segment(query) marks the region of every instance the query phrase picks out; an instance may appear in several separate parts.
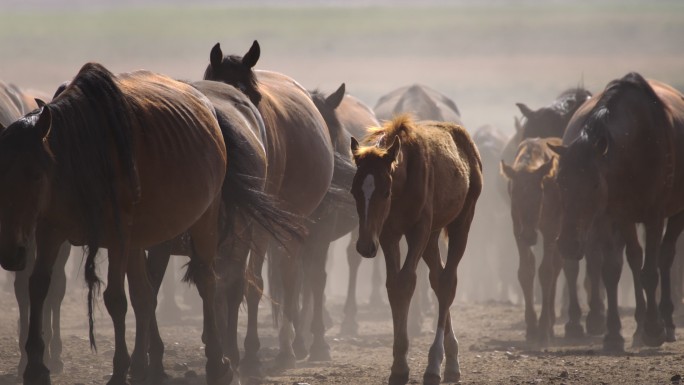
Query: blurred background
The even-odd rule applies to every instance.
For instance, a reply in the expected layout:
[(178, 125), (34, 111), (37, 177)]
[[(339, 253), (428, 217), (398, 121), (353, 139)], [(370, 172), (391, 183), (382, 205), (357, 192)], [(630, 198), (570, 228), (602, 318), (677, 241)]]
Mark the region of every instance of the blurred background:
[[(514, 116), (519, 115), (515, 102), (523, 102), (534, 109), (547, 105), (564, 89), (582, 85), (596, 94), (610, 81), (634, 70), (684, 90), (684, 1), (493, 1), (458, 0), (398, 1), (383, 0), (317, 1), (300, 0), (262, 1), (58, 0), (0, 0), (0, 80), (52, 94), (60, 83), (73, 77), (85, 62), (98, 61), (116, 73), (143, 68), (187, 80), (200, 79), (208, 63), (210, 48), (219, 41), (225, 54), (244, 54), (256, 38), (263, 49), (257, 68), (274, 70), (292, 76), (306, 88), (332, 92), (344, 81), (348, 92), (373, 107), (380, 96), (398, 87), (414, 83), (423, 83), (451, 97), (460, 108), (464, 124), (471, 131), (488, 123), (511, 135)], [(332, 257), (335, 273), (329, 275), (329, 296), (344, 297), (346, 282), (346, 260)], [(511, 249), (509, 273), (515, 281), (518, 251)], [(341, 253), (347, 245), (344, 240), (335, 250)], [(362, 274), (369, 274), (369, 264), (362, 266)], [(482, 279), (469, 276), (461, 270), (463, 279)], [(360, 286), (369, 281), (360, 277)]]

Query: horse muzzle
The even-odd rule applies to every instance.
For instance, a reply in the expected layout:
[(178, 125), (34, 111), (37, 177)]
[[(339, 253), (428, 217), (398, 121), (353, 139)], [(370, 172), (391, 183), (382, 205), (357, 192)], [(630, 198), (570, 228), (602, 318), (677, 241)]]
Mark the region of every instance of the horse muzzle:
[(366, 258), (372, 258), (376, 256), (378, 249), (378, 241), (362, 242), (359, 238), (356, 245), (357, 252), (362, 256)]
[(23, 246), (13, 247), (10, 251), (1, 252), (0, 265), (4, 269), (8, 271), (22, 271), (26, 266), (27, 259), (26, 258), (27, 254), (26, 247)]

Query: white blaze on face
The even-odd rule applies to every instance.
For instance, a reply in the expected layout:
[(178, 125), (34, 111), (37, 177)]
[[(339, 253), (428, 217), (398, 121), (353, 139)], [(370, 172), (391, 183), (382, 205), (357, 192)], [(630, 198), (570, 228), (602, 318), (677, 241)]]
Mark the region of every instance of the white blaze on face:
[(364, 195), (365, 201), (365, 207), (364, 205), (365, 214), (363, 219), (365, 224), (366, 222), (367, 224), (368, 216), (369, 203), (375, 188), (375, 183), (373, 174), (368, 174), (364, 180), (362, 186), (362, 190)]

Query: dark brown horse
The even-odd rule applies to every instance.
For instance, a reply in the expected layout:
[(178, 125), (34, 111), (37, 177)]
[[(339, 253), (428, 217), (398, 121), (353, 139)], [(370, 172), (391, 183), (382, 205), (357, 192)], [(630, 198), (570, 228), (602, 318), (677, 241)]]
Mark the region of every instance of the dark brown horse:
[[(327, 126), (312, 101), (308, 92), (292, 79), (280, 73), (253, 69), (260, 57), (260, 48), (256, 40), (244, 57), (234, 56), (224, 57), (219, 44), (214, 45), (210, 55), (210, 63), (205, 72), (204, 79), (227, 82), (244, 92), (257, 108), (263, 119), (266, 131), (265, 145), (268, 168), (265, 191), (281, 202), (281, 208), (300, 216), (310, 216), (319, 205), (328, 191), (333, 175), (334, 155)], [(282, 247), (271, 247), (269, 253), (276, 268), (270, 271), (279, 271), (283, 289), (270, 293), (276, 302), (281, 305), (284, 317), (280, 330), (280, 352), (276, 359), (277, 367), (294, 367), (297, 358), (304, 358), (306, 354), (299, 322), (299, 296), (301, 240), (291, 240)], [(260, 247), (253, 251), (249, 264), (256, 286), (248, 288), (247, 296), (248, 310), (248, 328), (245, 340), (245, 356), (241, 363), (241, 374), (260, 374), (260, 361), (257, 354), (260, 346), (257, 330), (257, 312), (263, 286), (261, 274), (265, 249), (269, 239), (268, 234), (262, 234), (254, 243)]]
[[(544, 346), (553, 335), (553, 326), (555, 322), (555, 297), (556, 281), (561, 269), (561, 261), (558, 255), (555, 242), (558, 232), (558, 209), (555, 196), (557, 192), (555, 185), (556, 155), (546, 144), (560, 145), (561, 138), (525, 139), (520, 143), (518, 152), (513, 164), (509, 165), (501, 161), (502, 172), (509, 179), (509, 192), (511, 200), (511, 216), (514, 234), (519, 254), (518, 278), (524, 295), (525, 305), (526, 338), (528, 342), (533, 342), (538, 338)], [(531, 247), (536, 244), (538, 230), (543, 235), (543, 255), (539, 275), (542, 291), (542, 306), (538, 324), (534, 307), (534, 294), (533, 289), (535, 273), (535, 256)]]
[[(582, 109), (565, 134), (563, 142), (565, 146), (554, 148), (560, 155), (558, 178), (563, 202), (561, 227), (558, 243), (560, 252), (567, 258), (577, 258), (581, 256), (591, 224), (603, 215), (618, 223), (644, 223), (646, 230), (645, 261), (641, 275), (647, 302), (643, 339), (645, 345), (656, 346), (675, 339), (670, 292), (670, 268), (674, 254), (675, 243), (684, 226), (684, 159), (678, 152), (684, 145), (684, 97), (671, 87), (656, 81), (647, 81), (637, 73), (631, 73), (618, 80), (610, 82), (602, 93), (591, 100)], [(659, 309), (656, 300), (656, 288), (658, 284), (658, 269), (661, 277), (661, 300)], [(667, 217), (667, 227), (663, 236), (664, 222)]]
[[(393, 316), (394, 333), (393, 362), (389, 384), (406, 384), (409, 378), (407, 321), (409, 306), (416, 283), (416, 267), (422, 257), (430, 268), (430, 283), (438, 298), (439, 309), (435, 339), (428, 356), (428, 365), (424, 374), (424, 383), (436, 384), (440, 382), (440, 367), (446, 353), (445, 382), (458, 382), (460, 375), (458, 359), (458, 344), (452, 329), (449, 310), (455, 295), (457, 279), (457, 267), (465, 249), (468, 233), (482, 185), (482, 169), (478, 151), (464, 128), (453, 123), (429, 122), (416, 123), (406, 116), (400, 116), (371, 132), (364, 140), (367, 145), (363, 147), (353, 138), (351, 146), (357, 168), (352, 187), (358, 213), (360, 229), (357, 249), (363, 257), (375, 257), (380, 243), (384, 252), (387, 271), (386, 285)], [(445, 266), (442, 261), (438, 245), (439, 236), (445, 229), (450, 242)], [(399, 239), (406, 236), (408, 251), (404, 264), (400, 264)]]
[(399, 88), (381, 97), (374, 108), (375, 113), (378, 119), (383, 120), (389, 120), (400, 114), (409, 113), (417, 120), (449, 121), (457, 124), (461, 124), (460, 112), (457, 106), (451, 99), (439, 92), (424, 85), (416, 84)]
[[(43, 320), (43, 335), (46, 345), (44, 360), (52, 372), (60, 374), (64, 366), (61, 357), (62, 347), (60, 325), (60, 311), (66, 288), (66, 278), (64, 268), (71, 248), (66, 242), (60, 249), (55, 266), (52, 280), (46, 301)], [(19, 332), (19, 344), (21, 355), (18, 367), (18, 373), (23, 373), (27, 362), (25, 346), (28, 333), (29, 315), (29, 277), (35, 261), (35, 241), (31, 240), (27, 253), (27, 265), (25, 269), (15, 272), (14, 288), (19, 310), (18, 328)], [(25, 91), (14, 85), (0, 82), (0, 131), (27, 113), (39, 107), (34, 97), (45, 97), (42, 95)]]
[(538, 137), (544, 138), (549, 137), (555, 137), (559, 138), (563, 136), (566, 127), (570, 119), (574, 113), (581, 105), (591, 98), (592, 94), (587, 90), (581, 87), (566, 89), (548, 106), (533, 110), (523, 103), (516, 103), (524, 118), (522, 126), (523, 131), (522, 134), (522, 139)]
[(125, 316), (127, 305), (123, 278), (127, 274), (132, 303), (136, 316), (136, 352), (147, 352), (149, 322), (152, 316), (152, 289), (147, 278), (143, 248), (174, 237), (187, 229), (191, 234), (193, 252), (187, 275), (197, 286), (204, 303), (204, 331), (206, 338), (207, 382), (211, 384), (230, 382), (232, 375), (229, 361), (223, 357), (215, 325), (214, 306), (215, 277), (213, 268), (216, 251), (220, 193), (226, 170), (226, 151), (221, 132), (209, 101), (191, 86), (145, 71), (115, 76), (101, 65), (89, 63), (82, 68), (72, 82), (53, 101), (9, 126), (0, 136), (0, 176), (3, 188), (0, 192), (0, 264), (7, 270), (21, 270), (26, 265), (26, 246), (31, 233), (36, 230), (37, 258), (30, 280), (30, 325), (26, 348), (29, 359), (23, 378), (25, 384), (50, 384), (49, 373), (42, 360), (44, 346), (41, 335), (42, 310), (59, 246), (67, 239), (73, 244), (89, 246), (84, 273), (89, 286), (90, 344), (95, 347), (92, 312), (95, 291), (99, 283), (95, 268), (95, 256), (100, 246), (108, 249), (109, 269), (104, 301), (114, 323), (115, 337), (114, 369), (109, 384), (124, 384), (131, 359), (125, 341)]

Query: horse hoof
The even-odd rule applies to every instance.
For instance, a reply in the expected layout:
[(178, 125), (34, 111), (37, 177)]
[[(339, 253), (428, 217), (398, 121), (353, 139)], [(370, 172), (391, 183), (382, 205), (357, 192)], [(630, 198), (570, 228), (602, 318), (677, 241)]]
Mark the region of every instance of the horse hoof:
[(169, 378), (169, 375), (165, 371), (163, 364), (159, 363), (160, 364), (153, 364), (151, 363), (148, 370), (149, 384), (159, 384), (163, 382)]
[(642, 336), (642, 341), (645, 346), (652, 347), (660, 347), (665, 342), (666, 338), (664, 329), (659, 333), (651, 333), (645, 332)]
[(439, 375), (431, 373), (425, 373), (423, 376), (423, 384), (426, 385), (437, 385), (441, 383), (441, 379)]
[(340, 327), (340, 333), (338, 333), (342, 336), (349, 336), (353, 337), (358, 335), (358, 324), (356, 321), (352, 320), (347, 320), (347, 318), (345, 318)]
[(123, 376), (112, 376), (107, 383), (107, 385), (130, 385), (130, 383), (126, 380), (125, 375)]
[(281, 352), (275, 357), (274, 362), (274, 367), (278, 370), (283, 370), (292, 369), (296, 368), (296, 361), (297, 361), (296, 357), (292, 354), (283, 353)]
[(604, 315), (598, 312), (589, 312), (587, 316), (586, 323), (586, 328), (587, 334), (594, 336), (598, 336), (603, 335), (606, 331), (606, 320)]
[(624, 346), (625, 342), (623, 337), (620, 334), (614, 335), (607, 334), (604, 338), (603, 345), (603, 351), (610, 353), (620, 353), (624, 352)]
[(28, 364), (23, 374), (23, 380), (24, 385), (50, 385), (51, 383), (49, 370), (42, 363), (35, 365)]
[(332, 360), (330, 352), (330, 348), (327, 343), (323, 342), (324, 343), (314, 345), (312, 344), (309, 354), (309, 361), (330, 361)]
[(445, 370), (444, 373), (443, 377), (443, 381), (446, 383), (459, 383), (460, 381), (460, 371), (449, 371)]
[(409, 373), (407, 372), (405, 373), (392, 373), (389, 378), (388, 383), (388, 385), (404, 385), (408, 383), (409, 377)]
[(207, 362), (205, 367), (206, 369), (206, 380), (208, 385), (227, 385), (231, 383), (233, 379), (233, 373), (230, 361), (227, 357), (223, 357), (219, 362)]
[(675, 328), (673, 327), (666, 327), (665, 330), (665, 342), (676, 342)]
[(584, 338), (584, 331), (582, 325), (578, 323), (566, 323), (565, 328), (565, 338), (573, 340), (580, 339)]
[(146, 365), (138, 363), (132, 363), (129, 369), (129, 376), (132, 382), (144, 382), (146, 378), (148, 370)]

